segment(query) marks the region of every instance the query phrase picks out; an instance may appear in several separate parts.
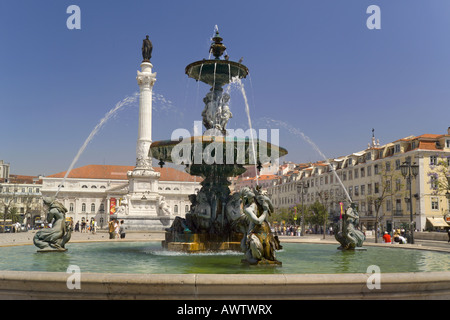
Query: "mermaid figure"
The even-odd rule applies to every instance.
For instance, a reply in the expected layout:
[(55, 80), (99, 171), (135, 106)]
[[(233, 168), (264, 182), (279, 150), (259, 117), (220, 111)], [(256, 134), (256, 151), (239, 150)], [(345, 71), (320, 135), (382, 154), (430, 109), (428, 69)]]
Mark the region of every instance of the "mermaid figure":
[(44, 198), (43, 201), (48, 208), (47, 217), (47, 222), (52, 224), (52, 228), (39, 230), (35, 235), (33, 239), (34, 245), (41, 249), (37, 251), (66, 251), (65, 244), (70, 240), (71, 234), (71, 227), (70, 222), (66, 221), (65, 216), (67, 209), (59, 202), (50, 198)]
[(354, 249), (357, 247), (362, 247), (363, 243), (365, 239), (365, 235), (359, 230), (355, 226), (359, 224), (359, 216), (356, 210), (356, 207), (354, 203), (352, 203), (343, 216), (342, 227), (342, 231), (337, 232), (335, 235), (336, 240), (342, 245), (339, 249)]
[(275, 251), (282, 249), (278, 237), (272, 234), (268, 221), (268, 217), (273, 211), (273, 206), (269, 198), (261, 193), (258, 189), (251, 190), (246, 187), (241, 190), (241, 196), (243, 200), (244, 208), (243, 210), (249, 221), (248, 230), (241, 244), (242, 249), (245, 253), (247, 263), (252, 264), (276, 264), (281, 265), (281, 262), (276, 259)]

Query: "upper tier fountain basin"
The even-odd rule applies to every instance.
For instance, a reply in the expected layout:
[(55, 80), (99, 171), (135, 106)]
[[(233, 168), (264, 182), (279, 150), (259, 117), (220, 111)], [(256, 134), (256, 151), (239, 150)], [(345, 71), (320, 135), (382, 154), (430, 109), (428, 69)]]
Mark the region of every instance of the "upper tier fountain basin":
[[(253, 156), (253, 148), (252, 140), (248, 138), (226, 137), (220, 136), (196, 136), (174, 141), (170, 140), (155, 141), (151, 145), (149, 154), (152, 158), (166, 162), (175, 163), (179, 164), (176, 159), (172, 159), (173, 147), (178, 146), (174, 153), (180, 158), (186, 157), (191, 162), (183, 164), (203, 164), (206, 156), (210, 155), (218, 159), (222, 159), (223, 163), (214, 163), (217, 164), (230, 164), (245, 165), (254, 164), (259, 162), (263, 164), (274, 160), (287, 154), (288, 150), (259, 139), (254, 139), (254, 146), (256, 157)], [(223, 153), (221, 157), (215, 155), (210, 153), (215, 152), (212, 144), (214, 142), (215, 146), (220, 146)], [(194, 153), (199, 151), (203, 152), (201, 158)], [(183, 146), (190, 154), (184, 156)], [(216, 151), (221, 149), (215, 148)]]
[(199, 80), (215, 88), (220, 87), (231, 82), (233, 78), (238, 77), (239, 79), (244, 78), (248, 75), (249, 72), (247, 67), (239, 63), (231, 61), (225, 60), (213, 59), (215, 60), (203, 60), (194, 62), (188, 65), (185, 69), (186, 74), (190, 77), (198, 81)]

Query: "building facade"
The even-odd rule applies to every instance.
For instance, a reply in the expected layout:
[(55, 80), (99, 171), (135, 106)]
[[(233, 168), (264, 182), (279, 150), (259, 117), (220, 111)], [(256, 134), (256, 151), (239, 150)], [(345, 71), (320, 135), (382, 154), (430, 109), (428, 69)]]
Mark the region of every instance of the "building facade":
[[(387, 229), (406, 227), (410, 222), (410, 208), (412, 204), (413, 218), (416, 230), (422, 230), (434, 227), (434, 221), (450, 221), (449, 209), (450, 201), (445, 194), (446, 188), (437, 189), (437, 179), (449, 188), (444, 172), (450, 163), (450, 130), (445, 134), (426, 134), (418, 136), (410, 136), (381, 146), (373, 137), (367, 149), (323, 162), (302, 164), (282, 175), (268, 190), (275, 207), (280, 208), (290, 207), (301, 203), (301, 195), (297, 185), (304, 182), (308, 187), (303, 197), (304, 205), (310, 205), (317, 200), (327, 206), (331, 215), (339, 218), (340, 208), (339, 203), (343, 202), (347, 204), (351, 201), (358, 205), (361, 223), (369, 229), (373, 229), (377, 220), (382, 229)], [(400, 166), (405, 162), (419, 165), (418, 175), (411, 182), (412, 199), (410, 200), (409, 185), (401, 173)]]
[[(14, 175), (8, 174), (7, 182), (0, 182), (0, 211), (5, 219), (0, 221), (1, 225), (6, 220), (12, 220), (9, 213), (13, 212), (19, 223), (32, 227), (36, 223), (40, 223), (44, 213), (42, 202), (41, 190), (42, 186), (42, 180), (38, 177), (19, 175)], [(8, 212), (5, 218), (4, 214), (5, 212)]]
[[(59, 173), (42, 178), (43, 182), (41, 191), (43, 197), (54, 197), (57, 193), (57, 198), (68, 210), (67, 217), (73, 219), (74, 223), (78, 221), (89, 221), (94, 217), (99, 227), (105, 228), (111, 217), (119, 214), (125, 204), (129, 184), (127, 176), (127, 172), (134, 169), (134, 166), (96, 165), (89, 165), (73, 169), (63, 184), (64, 172)], [(200, 188), (201, 179), (170, 167), (153, 169), (161, 174), (156, 188), (171, 211), (171, 215), (184, 217), (185, 213), (189, 210), (191, 204), (188, 199), (188, 195), (196, 193)], [(144, 190), (141, 197), (144, 203), (148, 194)], [(128, 215), (124, 214), (125, 220)]]

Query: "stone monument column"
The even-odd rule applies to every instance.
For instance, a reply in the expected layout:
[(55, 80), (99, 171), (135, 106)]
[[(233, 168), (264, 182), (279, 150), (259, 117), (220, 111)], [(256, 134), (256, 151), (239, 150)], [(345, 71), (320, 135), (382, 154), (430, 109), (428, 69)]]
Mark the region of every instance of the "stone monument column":
[(154, 84), (156, 80), (156, 73), (152, 73), (152, 69), (153, 65), (149, 62), (141, 62), (141, 71), (137, 71), (137, 81), (140, 88), (139, 109), (139, 117), (138, 136), (136, 152), (136, 167), (153, 171), (151, 158), (148, 156), (152, 139), (152, 92)]
[(143, 53), (144, 59), (140, 65), (141, 69), (137, 71), (137, 82), (140, 88), (139, 111), (138, 136), (136, 150), (136, 167), (131, 171), (127, 171), (128, 185), (128, 191), (125, 197), (123, 212), (118, 213), (117, 219), (124, 219), (126, 230), (140, 230), (144, 231), (153, 230), (162, 230), (172, 222), (170, 216), (160, 210), (160, 196), (158, 190), (158, 182), (161, 174), (152, 168), (152, 159), (149, 153), (152, 140), (152, 92), (154, 84), (156, 80), (156, 73), (152, 73), (153, 66), (150, 62), (151, 52), (151, 43), (147, 37), (143, 46)]

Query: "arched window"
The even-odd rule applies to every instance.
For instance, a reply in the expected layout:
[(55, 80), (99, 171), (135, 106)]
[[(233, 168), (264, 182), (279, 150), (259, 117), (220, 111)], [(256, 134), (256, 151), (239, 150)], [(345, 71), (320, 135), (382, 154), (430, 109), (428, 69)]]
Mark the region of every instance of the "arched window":
[(86, 204), (84, 203), (82, 203), (81, 210), (82, 208), (82, 212), (86, 212)]
[(93, 202), (91, 205), (91, 212), (94, 213), (95, 211), (95, 205)]
[(178, 205), (174, 205), (174, 214), (177, 214), (178, 212)]
[(87, 185), (83, 185), (82, 188), (88, 188), (88, 186)]

